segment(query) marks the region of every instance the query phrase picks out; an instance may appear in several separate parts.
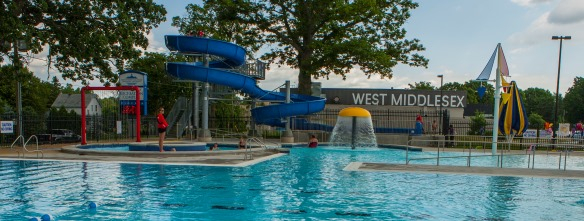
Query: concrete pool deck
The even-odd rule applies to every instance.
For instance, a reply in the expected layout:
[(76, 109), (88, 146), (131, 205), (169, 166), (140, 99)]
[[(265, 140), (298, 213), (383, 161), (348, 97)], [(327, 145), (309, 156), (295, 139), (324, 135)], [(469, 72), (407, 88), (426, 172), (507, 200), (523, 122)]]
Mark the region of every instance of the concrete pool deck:
[[(163, 152), (149, 151), (134, 151), (130, 152), (114, 151), (98, 151), (87, 149), (86, 150), (75, 148), (75, 144), (56, 144), (54, 145), (41, 145), (39, 146), (43, 154), (43, 158), (37, 158), (36, 152), (25, 152), (24, 158), (18, 156), (17, 152), (8, 148), (4, 148), (0, 149), (0, 159), (11, 160), (67, 161), (82, 162), (104, 162), (127, 163), (161, 164), (184, 165), (218, 166), (229, 167), (243, 167), (251, 165), (284, 155), (288, 153), (289, 149), (277, 148), (264, 149), (262, 148), (254, 148), (250, 151), (243, 150), (221, 151), (178, 151), (174, 152), (170, 151)], [(250, 155), (245, 154), (251, 154), (251, 159), (249, 159)]]
[(454, 166), (418, 165), (392, 164), (376, 163), (353, 162), (343, 169), (346, 171), (379, 172), (396, 172), (409, 173), (413, 172), (417, 173), (438, 174), (467, 174), (472, 175), (495, 176), (527, 177), (548, 178), (577, 179), (584, 179), (584, 171), (572, 170), (546, 169), (514, 168), (479, 167), (477, 166), (470, 167), (462, 166)]
[[(225, 151), (212, 152), (208, 151), (176, 152), (156, 152), (140, 151), (132, 153), (123, 153), (101, 152), (90, 154), (71, 149), (75, 145), (67, 144), (65, 145), (45, 145), (41, 146), (44, 155), (43, 159), (37, 159), (36, 154), (29, 152), (25, 154), (25, 158), (18, 158), (17, 153), (9, 148), (0, 148), (0, 159), (9, 160), (26, 160), (92, 162), (134, 163), (151, 164), (193, 165), (229, 167), (244, 167), (289, 154), (289, 149), (285, 148), (263, 149), (254, 147), (252, 160), (245, 160), (245, 150)], [(467, 174), (491, 176), (506, 176), (529, 177), (580, 179), (584, 179), (584, 171), (578, 170), (542, 169), (520, 168), (473, 167), (459, 166), (401, 164), (358, 162), (353, 162), (346, 166), (344, 170), (349, 171), (372, 172), (392, 172), (446, 174)], [(463, 149), (441, 148), (440, 152), (461, 152)], [(571, 152), (569, 157), (584, 157), (584, 152)], [(437, 148), (429, 148), (423, 147), (423, 152), (436, 152)], [(473, 150), (473, 153), (489, 153), (491, 150)], [(511, 151), (504, 154), (518, 154), (525, 153), (525, 151)], [(560, 152), (551, 152), (541, 151), (537, 154), (560, 154)], [(217, 143), (234, 143), (232, 142), (221, 142)]]

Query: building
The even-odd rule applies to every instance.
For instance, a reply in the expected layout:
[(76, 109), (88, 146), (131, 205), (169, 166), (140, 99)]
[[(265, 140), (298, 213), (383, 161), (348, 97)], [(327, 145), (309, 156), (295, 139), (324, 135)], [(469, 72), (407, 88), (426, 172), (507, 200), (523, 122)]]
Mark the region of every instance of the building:
[[(58, 109), (64, 107), (68, 112), (73, 111), (79, 115), (81, 115), (81, 94), (64, 94), (60, 93), (51, 106)], [(86, 94), (85, 96), (86, 116), (102, 116), (102, 108), (101, 104), (98, 99), (97, 95), (93, 94)]]

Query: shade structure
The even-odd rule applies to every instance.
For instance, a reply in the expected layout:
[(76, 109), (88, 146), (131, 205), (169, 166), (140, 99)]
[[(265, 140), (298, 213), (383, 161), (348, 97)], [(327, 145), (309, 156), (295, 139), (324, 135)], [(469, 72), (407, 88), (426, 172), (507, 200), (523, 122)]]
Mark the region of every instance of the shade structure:
[(527, 130), (528, 126), (528, 120), (526, 111), (523, 104), (523, 100), (515, 81), (512, 81), (510, 85), (510, 89), (503, 93), (499, 108), (499, 133), (506, 135), (521, 135)]

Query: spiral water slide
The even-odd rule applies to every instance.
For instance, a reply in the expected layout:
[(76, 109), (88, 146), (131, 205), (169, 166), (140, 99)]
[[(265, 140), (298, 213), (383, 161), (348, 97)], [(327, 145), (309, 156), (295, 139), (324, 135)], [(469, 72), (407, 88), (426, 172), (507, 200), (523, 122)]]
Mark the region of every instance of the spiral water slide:
[(243, 92), (254, 98), (269, 101), (282, 101), (281, 103), (252, 109), (252, 116), (256, 123), (274, 126), (283, 126), (282, 119), (295, 116), (307, 115), (318, 112), (323, 110), (325, 105), (325, 99), (318, 97), (295, 94), (291, 94), (291, 103), (284, 103), (286, 96), (284, 93), (268, 91), (259, 88), (256, 83), (256, 79), (246, 75), (230, 71), (234, 67), (240, 66), (245, 64), (246, 51), (242, 47), (235, 44), (219, 40), (198, 37), (177, 35), (165, 35), (166, 46), (169, 50), (187, 54), (191, 53), (206, 54), (217, 56), (223, 58), (223, 60), (210, 62), (207, 68), (201, 62), (168, 62), (166, 65), (166, 70), (168, 74), (182, 80), (189, 80), (205, 82), (226, 86)]

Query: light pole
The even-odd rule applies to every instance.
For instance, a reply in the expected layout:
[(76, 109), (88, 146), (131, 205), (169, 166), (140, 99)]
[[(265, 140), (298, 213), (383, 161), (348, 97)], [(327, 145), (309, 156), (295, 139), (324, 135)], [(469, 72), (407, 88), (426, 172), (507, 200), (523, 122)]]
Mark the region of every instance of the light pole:
[(443, 129), (442, 121), (443, 115), (442, 108), (443, 90), (443, 75), (436, 75), (441, 79), (440, 92), (440, 101), (439, 99), (440, 107), (440, 111), (439, 126), (440, 124), (439, 134), (444, 134), (442, 133)]
[(554, 114), (553, 133), (553, 138), (557, 138), (557, 131), (559, 127), (558, 122), (558, 114), (559, 94), (559, 86), (560, 72), (561, 62), (562, 48), (562, 44), (563, 40), (570, 40), (572, 36), (552, 36), (552, 40), (560, 40), (559, 56), (558, 65), (557, 81), (556, 90), (555, 110)]

